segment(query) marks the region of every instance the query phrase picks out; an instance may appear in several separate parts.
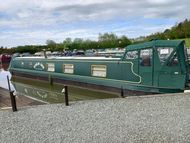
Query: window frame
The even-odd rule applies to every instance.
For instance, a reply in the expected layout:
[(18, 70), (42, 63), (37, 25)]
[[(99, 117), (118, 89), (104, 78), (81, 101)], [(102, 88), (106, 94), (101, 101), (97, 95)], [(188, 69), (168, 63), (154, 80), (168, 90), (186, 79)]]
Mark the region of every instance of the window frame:
[[(180, 59), (178, 55), (178, 52), (177, 51), (173, 51), (169, 57), (167, 61), (166, 66), (171, 67), (176, 67), (180, 65)], [(173, 64), (172, 65), (172, 60), (173, 62), (176, 57), (177, 59), (177, 63)]]
[[(153, 65), (152, 64), (154, 63), (152, 63), (154, 51), (155, 50), (151, 47), (146, 47), (148, 48), (140, 49), (139, 52), (139, 65), (142, 67), (152, 67)], [(150, 51), (151, 49), (151, 55), (149, 51), (149, 56), (148, 54), (149, 58), (148, 57), (149, 60), (149, 64), (148, 65), (144, 65), (144, 62), (142, 65), (143, 59), (141, 53), (142, 51), (146, 51), (144, 50), (149, 50)]]
[[(162, 66), (167, 65), (168, 65), (168, 63), (173, 56), (173, 55), (175, 52), (175, 48), (173, 47), (157, 47), (157, 51), (158, 56), (160, 63)], [(172, 50), (172, 51), (169, 55), (165, 60), (163, 63), (160, 58), (160, 52), (159, 54), (160, 51), (158, 49), (161, 48), (163, 49), (166, 48), (171, 48)]]
[[(74, 72), (74, 64), (63, 64), (63, 73), (68, 74), (73, 74)], [(72, 66), (72, 68), (67, 68), (69, 67), (65, 68), (67, 66)], [(72, 70), (72, 72), (68, 72), (69, 69), (69, 71)]]
[[(47, 63), (47, 71), (51, 72), (55, 72), (55, 63)], [(48, 70), (52, 68), (53, 67), (53, 70)], [(52, 64), (53, 66), (49, 66)]]
[[(127, 51), (125, 57), (126, 60), (134, 60), (139, 58), (139, 50), (129, 50), (131, 51)], [(127, 57), (129, 52), (136, 52), (136, 57), (130, 58)]]
[[(107, 65), (91, 65), (91, 76), (95, 77), (106, 78), (107, 76)], [(95, 74), (94, 76), (94, 71), (96, 72), (101, 71), (105, 72), (103, 76), (101, 75), (102, 76), (98, 75)], [(95, 66), (96, 67), (102, 67), (106, 70), (100, 69), (98, 69), (94, 70)]]

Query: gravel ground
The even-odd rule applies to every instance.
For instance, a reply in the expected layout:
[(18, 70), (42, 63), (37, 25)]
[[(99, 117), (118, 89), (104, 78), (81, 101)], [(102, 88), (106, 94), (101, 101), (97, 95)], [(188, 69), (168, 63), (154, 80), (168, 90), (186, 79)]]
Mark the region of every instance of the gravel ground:
[(67, 107), (63, 104), (45, 105), (21, 108), (18, 112), (4, 111), (0, 111), (0, 143), (41, 143), (45, 142), (50, 143), (84, 143), (82, 142), (91, 143), (124, 143), (128, 142), (135, 143), (163, 142), (178, 143), (183, 143), (190, 142), (190, 95), (186, 94), (168, 95), (145, 96), (137, 97), (128, 97), (124, 99), (111, 99), (91, 101), (77, 102), (72, 103), (71, 106)]

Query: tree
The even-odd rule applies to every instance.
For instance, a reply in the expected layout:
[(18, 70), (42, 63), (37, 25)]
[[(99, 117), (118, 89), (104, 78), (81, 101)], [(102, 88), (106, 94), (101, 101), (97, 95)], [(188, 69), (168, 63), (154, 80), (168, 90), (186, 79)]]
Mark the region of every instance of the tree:
[(70, 49), (71, 48), (72, 40), (71, 38), (66, 38), (63, 42), (64, 48), (66, 49)]
[(54, 51), (56, 48), (56, 42), (55, 42), (52, 40), (47, 40), (46, 42), (48, 49), (51, 49), (49, 50)]
[(131, 44), (132, 42), (124, 35), (122, 35), (118, 40), (118, 47), (126, 47), (126, 46)]
[(110, 48), (117, 47), (118, 43), (118, 37), (113, 33), (106, 33), (102, 34), (100, 33), (98, 38), (99, 44), (102, 48)]

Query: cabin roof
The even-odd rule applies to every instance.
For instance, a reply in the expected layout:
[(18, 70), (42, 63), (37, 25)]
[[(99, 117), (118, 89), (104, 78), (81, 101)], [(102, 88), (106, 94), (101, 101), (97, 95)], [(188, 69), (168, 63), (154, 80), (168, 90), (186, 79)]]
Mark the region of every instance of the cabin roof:
[(133, 50), (137, 50), (146, 48), (151, 47), (177, 47), (181, 44), (184, 43), (184, 40), (153, 40), (151, 41), (138, 44), (130, 45), (126, 47), (127, 51)]
[[(53, 57), (48, 57), (47, 59), (50, 60), (50, 59), (65, 60), (120, 60), (120, 58), (105, 57), (57, 57), (51, 56)], [(46, 59), (47, 58), (42, 57), (15, 57), (18, 59)]]

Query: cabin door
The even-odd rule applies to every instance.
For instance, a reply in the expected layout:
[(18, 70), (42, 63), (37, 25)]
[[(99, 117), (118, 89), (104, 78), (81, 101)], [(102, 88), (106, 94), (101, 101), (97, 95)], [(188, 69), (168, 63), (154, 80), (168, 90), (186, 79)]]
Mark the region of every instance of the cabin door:
[[(180, 64), (180, 63), (177, 53), (175, 52), (171, 55), (167, 63), (163, 60), (163, 58), (161, 60), (161, 54), (159, 52), (160, 57), (160, 61), (161, 65), (163, 65), (160, 70), (159, 77), (159, 79), (158, 86), (163, 87), (179, 88), (183, 89), (185, 85), (186, 79), (186, 73), (182, 71), (183, 65), (184, 64)], [(167, 50), (170, 51), (174, 50), (172, 48), (172, 50), (168, 48)], [(166, 53), (169, 55), (172, 53), (170, 52)], [(162, 57), (166, 58), (168, 57), (166, 56), (167, 57), (162, 56)], [(164, 50), (166, 51), (166, 47)], [(186, 61), (181, 62), (183, 63)], [(160, 52), (162, 50), (161, 48)], [(181, 59), (182, 61), (182, 58)]]
[(152, 86), (153, 84), (153, 52), (152, 48), (148, 48), (146, 49), (140, 50), (140, 56), (139, 60), (140, 58), (139, 65), (139, 74), (141, 77), (142, 82), (140, 82), (144, 85)]

